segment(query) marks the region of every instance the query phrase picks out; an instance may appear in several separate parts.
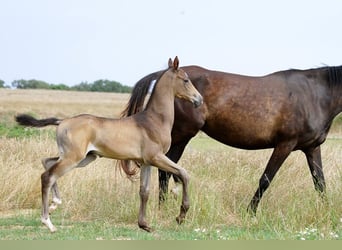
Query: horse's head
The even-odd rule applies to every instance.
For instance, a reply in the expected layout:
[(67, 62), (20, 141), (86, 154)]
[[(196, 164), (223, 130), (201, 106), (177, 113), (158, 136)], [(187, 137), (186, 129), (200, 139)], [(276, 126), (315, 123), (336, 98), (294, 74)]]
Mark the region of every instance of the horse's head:
[(169, 74), (173, 79), (172, 82), (174, 87), (175, 95), (176, 97), (187, 100), (193, 103), (195, 107), (196, 107), (200, 106), (203, 102), (203, 98), (199, 92), (197, 90), (192, 83), (190, 79), (185, 71), (179, 68), (179, 61), (177, 55), (174, 60), (173, 62), (171, 58), (170, 58), (168, 63), (169, 67), (169, 68), (165, 74)]

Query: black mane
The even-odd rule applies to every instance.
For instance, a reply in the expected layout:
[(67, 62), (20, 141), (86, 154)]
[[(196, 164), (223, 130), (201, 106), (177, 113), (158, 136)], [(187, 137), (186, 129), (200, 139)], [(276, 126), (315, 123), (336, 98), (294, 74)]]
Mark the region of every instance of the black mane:
[[(121, 117), (126, 117), (136, 113), (142, 111), (145, 98), (148, 92), (152, 81), (156, 81), (155, 85), (156, 84), (157, 84), (162, 75), (168, 70), (163, 70), (161, 71), (155, 72), (148, 75), (143, 78), (136, 83), (132, 90), (130, 99), (127, 104), (125, 109), (121, 112)], [(151, 97), (154, 91), (154, 89), (153, 88), (151, 95)]]
[(327, 71), (327, 80), (330, 86), (342, 86), (342, 66), (336, 66), (334, 67), (326, 67)]

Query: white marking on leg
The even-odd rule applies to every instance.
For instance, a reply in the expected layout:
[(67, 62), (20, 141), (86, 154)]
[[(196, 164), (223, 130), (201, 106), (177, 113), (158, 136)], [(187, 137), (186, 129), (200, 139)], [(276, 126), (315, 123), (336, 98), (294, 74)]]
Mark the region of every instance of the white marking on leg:
[(53, 201), (49, 207), (49, 213), (51, 213), (55, 210), (57, 209), (58, 205), (61, 205), (62, 203), (61, 199), (57, 198), (58, 197), (53, 197)]
[(50, 218), (45, 219), (43, 216), (41, 219), (41, 222), (49, 228), (50, 232), (52, 232), (52, 233), (57, 231), (56, 227), (53, 225), (50, 219)]
[(57, 209), (58, 205), (56, 203), (52, 203), (49, 207), (49, 213), (51, 213)]
[(56, 205), (61, 205), (62, 203), (61, 199), (56, 197), (53, 197), (52, 201), (53, 199), (53, 203), (58, 204)]
[(171, 189), (171, 192), (174, 196), (174, 198), (177, 198), (180, 194), (182, 187), (182, 185), (177, 183), (176, 186)]

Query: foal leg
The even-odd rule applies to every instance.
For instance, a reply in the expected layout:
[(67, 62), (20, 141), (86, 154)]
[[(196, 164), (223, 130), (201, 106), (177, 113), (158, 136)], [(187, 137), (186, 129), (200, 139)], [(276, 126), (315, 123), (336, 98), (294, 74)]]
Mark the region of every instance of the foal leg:
[(323, 196), (324, 196), (326, 188), (325, 180), (323, 172), (322, 162), (321, 157), (321, 153), (320, 146), (313, 148), (306, 149), (308, 150), (302, 151), (305, 153), (310, 170), (313, 180), (315, 189)]
[(160, 169), (171, 173), (175, 175), (181, 179), (183, 187), (182, 203), (180, 209), (180, 213), (176, 220), (180, 225), (183, 221), (189, 208), (188, 186), (189, 178), (187, 171), (172, 161), (166, 156), (162, 154), (158, 154), (160, 155), (155, 156), (153, 160), (152, 165), (153, 165)]
[[(166, 200), (166, 197), (168, 192), (169, 180), (171, 176), (171, 173), (158, 169), (159, 179), (159, 204), (160, 204)], [(178, 162), (182, 155), (187, 144), (191, 138), (188, 141), (188, 139), (180, 143), (173, 145), (171, 145), (171, 147), (167, 153), (166, 156), (172, 161), (176, 163)], [(176, 185), (177, 186), (170, 191), (177, 195), (178, 195), (178, 186), (181, 185), (181, 181), (176, 175), (172, 175)]]
[(140, 171), (140, 192), (139, 192), (141, 204), (140, 206), (139, 213), (138, 223), (139, 227), (147, 231), (147, 232), (151, 232), (152, 230), (148, 225), (145, 219), (146, 212), (146, 208), (149, 195), (149, 191), (151, 172), (151, 166), (149, 165), (142, 165)]
[(55, 232), (57, 230), (56, 228), (52, 223), (49, 216), (49, 207), (48, 202), (49, 192), (51, 188), (56, 182), (58, 178), (62, 176), (69, 171), (76, 167), (80, 161), (76, 160), (75, 160), (73, 156), (72, 158), (59, 159), (55, 164), (51, 166), (49, 170), (45, 171), (41, 176), (42, 192), (42, 215), (41, 219), (42, 223), (46, 225), (49, 229), (51, 232)]
[(280, 144), (279, 144), (275, 147), (270, 159), (267, 164), (266, 168), (259, 181), (259, 186), (250, 203), (247, 210), (251, 213), (255, 215), (259, 203), (263, 195), (263, 194), (269, 186), (272, 180), (282, 164), (292, 151), (293, 150), (295, 146), (295, 142), (288, 142)]
[[(49, 212), (54, 212), (52, 211), (56, 210), (58, 205), (62, 204), (62, 202), (60, 198), (59, 190), (58, 189), (57, 182), (56, 182), (52, 185), (51, 189), (52, 193), (52, 202), (49, 208)], [(48, 158), (42, 159), (42, 163), (45, 169), (45, 170), (49, 170), (57, 161), (60, 158), (58, 157), (51, 157), (53, 158)]]

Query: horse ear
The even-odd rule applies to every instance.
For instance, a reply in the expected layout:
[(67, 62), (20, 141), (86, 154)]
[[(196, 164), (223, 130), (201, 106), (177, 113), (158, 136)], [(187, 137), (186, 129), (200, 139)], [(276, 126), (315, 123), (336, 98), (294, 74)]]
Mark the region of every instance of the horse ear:
[(173, 67), (173, 63), (171, 58), (169, 58), (168, 63), (168, 65), (169, 69)]
[(174, 60), (173, 65), (174, 70), (177, 70), (179, 66), (179, 60), (177, 56), (176, 56)]

